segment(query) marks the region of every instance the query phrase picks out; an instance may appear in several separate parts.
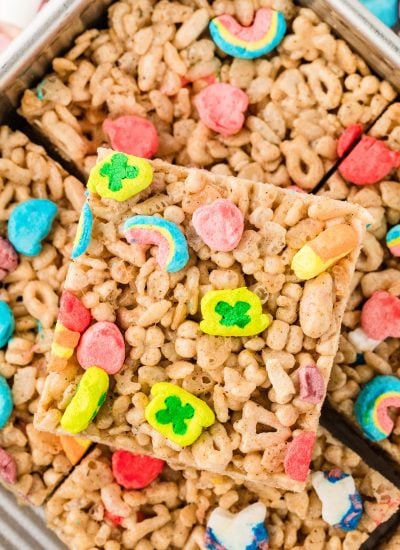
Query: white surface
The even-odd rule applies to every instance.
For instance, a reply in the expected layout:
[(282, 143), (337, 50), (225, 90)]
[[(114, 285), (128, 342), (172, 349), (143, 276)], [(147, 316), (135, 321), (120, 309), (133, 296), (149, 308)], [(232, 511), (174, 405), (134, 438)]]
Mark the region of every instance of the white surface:
[(21, 507), (17, 504), (15, 498), (2, 487), (0, 485), (0, 550), (66, 550), (66, 548), (59, 540), (45, 525), (43, 518), (43, 509), (39, 508)]
[(33, 19), (37, 13), (42, 2), (42, 0), (0, 0), (0, 22), (15, 25), (16, 27), (23, 28), (27, 26)]

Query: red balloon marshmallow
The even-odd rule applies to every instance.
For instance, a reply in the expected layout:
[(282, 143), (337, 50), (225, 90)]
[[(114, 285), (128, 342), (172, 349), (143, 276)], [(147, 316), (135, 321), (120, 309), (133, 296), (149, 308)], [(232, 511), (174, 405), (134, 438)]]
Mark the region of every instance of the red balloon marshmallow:
[(215, 83), (203, 89), (196, 97), (194, 101), (199, 114), (200, 119), (208, 128), (217, 132), (226, 137), (238, 133), (243, 126), (245, 118), (244, 114), (247, 109), (249, 102), (247, 94), (235, 86), (225, 83)]
[(150, 456), (135, 454), (124, 450), (120, 450), (113, 453), (112, 460), (112, 469), (114, 477), (118, 484), (128, 490), (135, 489), (141, 489), (146, 487), (156, 479), (161, 473), (164, 467), (164, 461)]
[(389, 337), (400, 338), (400, 299), (386, 291), (379, 291), (374, 293), (364, 305), (362, 310), (361, 319), (361, 326), (368, 338), (382, 341)]
[(90, 312), (74, 294), (67, 290), (64, 290), (60, 300), (60, 307), (58, 319), (58, 322), (71, 331), (82, 333), (86, 330), (89, 325), (91, 320), (91, 316)]
[(114, 323), (106, 321), (100, 321), (89, 327), (81, 337), (77, 350), (77, 359), (82, 368), (87, 369), (94, 366), (102, 369), (109, 374), (114, 375), (120, 371), (125, 361), (125, 346), (124, 339), (118, 327)]
[(324, 380), (317, 366), (315, 365), (307, 365), (299, 368), (298, 372), (300, 387), (300, 399), (303, 401), (315, 404), (319, 403), (323, 400), (325, 392), (325, 385)]
[(193, 213), (192, 220), (193, 225), (197, 233), (205, 243), (213, 250), (221, 252), (226, 252), (231, 251), (236, 248), (240, 241), (244, 230), (244, 217), (240, 210), (234, 203), (229, 200), (223, 199), (218, 199), (208, 205), (202, 206)]
[(11, 243), (7, 239), (0, 237), (0, 281), (4, 279), (8, 274), (12, 272), (17, 268), (18, 262), (18, 255)]
[(152, 158), (157, 151), (159, 144), (159, 139), (156, 128), (150, 120), (138, 116), (130, 115), (126, 115), (115, 119), (106, 119), (103, 124), (103, 129), (109, 139), (114, 150), (143, 158)]
[[(340, 173), (348, 182), (358, 185), (372, 185), (384, 179), (395, 168), (400, 167), (400, 152), (390, 150), (385, 143), (370, 136), (362, 136), (360, 141), (345, 159), (338, 167)], [(359, 125), (353, 125), (346, 129), (338, 141), (338, 154), (341, 158), (362, 134), (362, 127)]]
[(286, 474), (292, 479), (303, 483), (307, 477), (309, 469), (316, 437), (315, 433), (311, 432), (303, 432), (294, 437), (292, 441), (288, 445), (285, 453), (284, 462), (284, 469)]

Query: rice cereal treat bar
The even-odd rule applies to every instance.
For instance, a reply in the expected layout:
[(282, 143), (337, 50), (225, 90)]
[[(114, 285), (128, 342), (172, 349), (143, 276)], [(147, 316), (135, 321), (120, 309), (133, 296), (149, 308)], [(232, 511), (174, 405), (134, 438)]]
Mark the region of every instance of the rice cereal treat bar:
[(400, 546), (400, 525), (399, 527), (391, 538), (384, 543), (380, 548), (380, 550), (397, 550)]
[(0, 336), (2, 349), (0, 353), (0, 481), (23, 501), (39, 506), (70, 470), (75, 459), (72, 451), (73, 441), (66, 439), (62, 442), (58, 436), (36, 431), (33, 425), (33, 417), (43, 385), (46, 368), (46, 357), (50, 351), (53, 329), (58, 312), (58, 297), (65, 276), (74, 234), (84, 198), (84, 186), (50, 159), (42, 148), (30, 142), (25, 135), (2, 125), (0, 133), (0, 278), (2, 282), (0, 293)]
[(277, 187), (147, 160), (103, 149), (88, 182), (89, 197), (84, 207), (65, 284), (46, 383), (36, 418), (36, 428), (55, 433), (71, 433), (138, 453), (151, 454), (175, 464), (200, 468), (297, 490), (302, 488), (306, 479), (321, 406), (337, 346), (341, 319), (368, 214), (356, 206), (283, 190)]
[(390, 84), (373, 75), (366, 64), (343, 40), (336, 38), (327, 24), (320, 21), (312, 10), (298, 7), (290, 0), (217, 0), (213, 2), (124, 0), (110, 6), (107, 29), (90, 29), (76, 39), (74, 46), (66, 55), (53, 61), (53, 71), (33, 90), (27, 90), (23, 96), (20, 112), (56, 145), (61, 152), (87, 173), (95, 163), (97, 147), (109, 143), (116, 150), (147, 158), (155, 156), (180, 165), (206, 167), (215, 173), (271, 183), (286, 187), (293, 183), (306, 191), (314, 188), (337, 159), (337, 140), (345, 128), (353, 124), (367, 125), (373, 122), (396, 95)]
[[(399, 342), (400, 332), (399, 290), (400, 276), (398, 257), (398, 233), (400, 218), (400, 188), (398, 171), (396, 167), (399, 151), (396, 135), (399, 127), (399, 103), (394, 103), (362, 139), (321, 192), (328, 197), (343, 198), (366, 208), (374, 219), (368, 230), (357, 265), (352, 292), (343, 320), (343, 329), (336, 362), (328, 388), (328, 394), (331, 401), (344, 415), (357, 425), (367, 439), (385, 450), (391, 457), (400, 463), (399, 442), (399, 421), (396, 416), (390, 417), (387, 413), (390, 407), (396, 407), (400, 402)], [(361, 156), (369, 159), (362, 168)], [(377, 414), (377, 420), (372, 419)]]
[[(389, 519), (399, 506), (400, 492), (378, 473), (365, 465), (360, 457), (342, 445), (325, 431), (321, 431), (316, 444), (312, 466), (316, 480), (321, 478), (329, 485), (322, 501), (310, 482), (302, 493), (283, 492), (275, 488), (261, 487), (258, 483), (244, 485), (227, 477), (191, 469), (176, 471), (165, 465), (156, 480), (144, 487), (138, 487), (121, 476), (121, 462), (135, 462), (140, 458), (125, 451), (114, 452), (99, 445), (73, 472), (47, 503), (46, 513), (49, 526), (71, 550), (101, 549), (118, 550), (134, 548), (138, 550), (164, 550), (168, 548), (184, 548), (188, 550), (224, 548), (236, 549), (248, 548), (333, 550), (357, 550), (380, 523)], [(346, 507), (352, 510), (340, 526), (334, 523)], [(355, 512), (347, 491), (346, 486), (351, 487), (353, 501), (361, 504)], [(336, 479), (336, 483), (329, 483), (329, 478)]]

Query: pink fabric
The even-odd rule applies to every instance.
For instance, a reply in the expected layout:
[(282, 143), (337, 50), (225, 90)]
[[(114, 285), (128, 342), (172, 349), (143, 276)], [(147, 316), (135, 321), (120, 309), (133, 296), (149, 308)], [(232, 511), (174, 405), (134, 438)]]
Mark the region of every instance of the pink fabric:
[(272, 21), (273, 10), (266, 8), (262, 8), (257, 11), (253, 24), (248, 27), (242, 27), (231, 15), (222, 15), (218, 17), (218, 21), (220, 21), (224, 27), (226, 27), (228, 31), (241, 40), (248, 42), (254, 42), (260, 40), (265, 36), (269, 29)]

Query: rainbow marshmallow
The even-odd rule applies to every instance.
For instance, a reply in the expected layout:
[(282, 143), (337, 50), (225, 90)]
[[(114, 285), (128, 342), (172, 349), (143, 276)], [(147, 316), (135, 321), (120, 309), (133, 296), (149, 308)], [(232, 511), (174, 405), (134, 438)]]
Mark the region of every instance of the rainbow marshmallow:
[(257, 11), (252, 25), (248, 27), (241, 26), (232, 16), (225, 14), (217, 17), (212, 20), (209, 25), (210, 33), (215, 44), (224, 52), (234, 57), (245, 59), (254, 59), (262, 56), (268, 53), (278, 46), (285, 34), (286, 30), (286, 23), (283, 15), (281, 12), (267, 8), (262, 8)]
[(400, 257), (400, 225), (396, 225), (389, 230), (386, 236), (386, 242), (389, 249), (393, 256)]
[(91, 239), (93, 224), (93, 215), (89, 206), (88, 202), (85, 202), (82, 209), (75, 237), (71, 254), (71, 258), (75, 259), (85, 253), (90, 243)]
[(189, 259), (188, 248), (186, 238), (176, 224), (165, 219), (153, 216), (135, 216), (126, 220), (123, 227), (124, 236), (129, 243), (137, 243), (141, 245), (158, 245), (157, 261), (162, 268), (171, 273), (179, 271), (184, 268)]
[(387, 438), (393, 430), (394, 422), (388, 414), (388, 409), (392, 407), (400, 408), (400, 379), (394, 376), (384, 375), (379, 375), (366, 384), (358, 396), (354, 407), (355, 417), (365, 436), (372, 441), (380, 441)]

